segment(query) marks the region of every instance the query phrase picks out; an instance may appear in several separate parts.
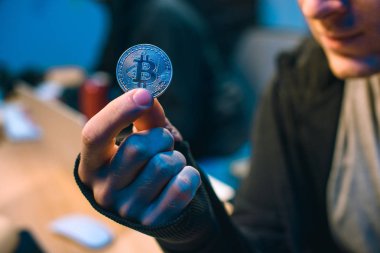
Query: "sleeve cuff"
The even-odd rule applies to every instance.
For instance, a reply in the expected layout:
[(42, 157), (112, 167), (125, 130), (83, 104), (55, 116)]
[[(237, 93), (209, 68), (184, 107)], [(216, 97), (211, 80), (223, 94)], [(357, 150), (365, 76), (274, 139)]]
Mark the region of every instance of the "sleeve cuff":
[[(75, 162), (74, 173), (75, 180), (81, 191), (93, 207), (95, 209), (102, 214), (118, 223), (138, 231), (156, 238), (161, 244), (165, 245), (165, 248), (171, 247), (176, 248), (193, 248), (203, 244), (203, 238), (207, 238), (210, 239), (210, 234), (214, 234), (217, 230), (217, 226), (208, 195), (203, 184), (198, 190), (195, 197), (186, 209), (174, 220), (164, 225), (158, 226), (145, 226), (120, 216), (118, 214), (103, 208), (96, 203), (92, 190), (85, 185), (80, 179), (78, 173), (78, 169), (80, 161), (80, 156), (79, 154)], [(189, 150), (188, 144), (184, 142), (177, 142), (175, 149), (183, 153), (188, 160), (189, 165), (196, 167)]]

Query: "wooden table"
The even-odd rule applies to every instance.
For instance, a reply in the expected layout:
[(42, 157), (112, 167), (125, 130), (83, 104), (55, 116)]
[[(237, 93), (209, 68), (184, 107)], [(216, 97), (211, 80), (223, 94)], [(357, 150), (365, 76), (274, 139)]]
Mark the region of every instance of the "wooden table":
[(95, 252), (72, 241), (51, 232), (49, 225), (56, 219), (68, 214), (86, 214), (105, 223), (114, 232), (115, 238), (112, 244), (96, 252), (112, 253), (120, 252), (141, 253), (145, 252), (154, 253), (162, 252), (159, 248), (154, 239), (117, 224), (96, 212), (83, 197), (75, 183), (72, 173), (73, 162), (80, 148), (80, 134), (84, 121), (80, 115), (56, 101), (44, 102), (37, 100), (28, 88), (22, 86), (18, 91), (15, 100), (23, 104), (27, 109), (33, 121), (43, 129), (43, 136), (41, 140), (28, 142), (13, 143), (0, 136), (0, 215), (6, 216), (19, 227), (29, 230), (43, 249), (47, 252), (60, 253), (72, 253)]

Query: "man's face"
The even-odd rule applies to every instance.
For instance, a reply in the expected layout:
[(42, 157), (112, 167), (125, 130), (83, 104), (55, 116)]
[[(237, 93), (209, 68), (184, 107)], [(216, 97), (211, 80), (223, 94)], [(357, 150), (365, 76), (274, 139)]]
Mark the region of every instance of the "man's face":
[(380, 0), (298, 0), (299, 5), (308, 23), (312, 33), (324, 50), (326, 54), (331, 68), (335, 75), (341, 78), (351, 77), (366, 76), (380, 71)]

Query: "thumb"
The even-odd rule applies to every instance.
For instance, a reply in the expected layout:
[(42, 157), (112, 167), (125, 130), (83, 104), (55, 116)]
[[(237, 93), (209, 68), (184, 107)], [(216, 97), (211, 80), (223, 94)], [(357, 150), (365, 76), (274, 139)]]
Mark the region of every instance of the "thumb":
[[(173, 136), (176, 141), (182, 141), (183, 139), (180, 133), (170, 122), (166, 117), (165, 113), (163, 108), (157, 99), (154, 100), (152, 107), (144, 112), (142, 115), (133, 122), (134, 127), (134, 131), (140, 131), (147, 130), (153, 128), (162, 127), (167, 129), (171, 132)], [(146, 100), (149, 98), (147, 97), (152, 95), (148, 92), (143, 92), (138, 94), (141, 98), (141, 100)]]
[[(156, 98), (155, 100), (154, 98), (154, 102), (151, 108), (147, 110), (137, 119), (133, 122), (134, 126), (137, 131), (141, 131), (151, 129), (151, 128), (164, 127), (166, 126), (166, 120), (165, 113), (161, 105)], [(149, 92), (147, 92), (141, 95), (147, 95), (151, 96)]]

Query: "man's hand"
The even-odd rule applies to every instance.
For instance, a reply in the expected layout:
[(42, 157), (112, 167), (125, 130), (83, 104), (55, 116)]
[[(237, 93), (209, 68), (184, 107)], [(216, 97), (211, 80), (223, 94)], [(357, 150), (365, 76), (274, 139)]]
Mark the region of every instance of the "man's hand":
[[(194, 168), (186, 165), (185, 157), (179, 152), (174, 150), (174, 141), (182, 138), (165, 117), (164, 112), (157, 100), (153, 98), (147, 90), (141, 89), (136, 89), (122, 95), (110, 103), (87, 123), (82, 132), (82, 143), (81, 159), (79, 169), (79, 176), (82, 182), (93, 190), (95, 201), (104, 208), (116, 212), (122, 217), (147, 225), (162, 225), (176, 218), (191, 201), (201, 183), (199, 172)], [(130, 124), (134, 125), (134, 131), (118, 147), (115, 143), (116, 136)]]

